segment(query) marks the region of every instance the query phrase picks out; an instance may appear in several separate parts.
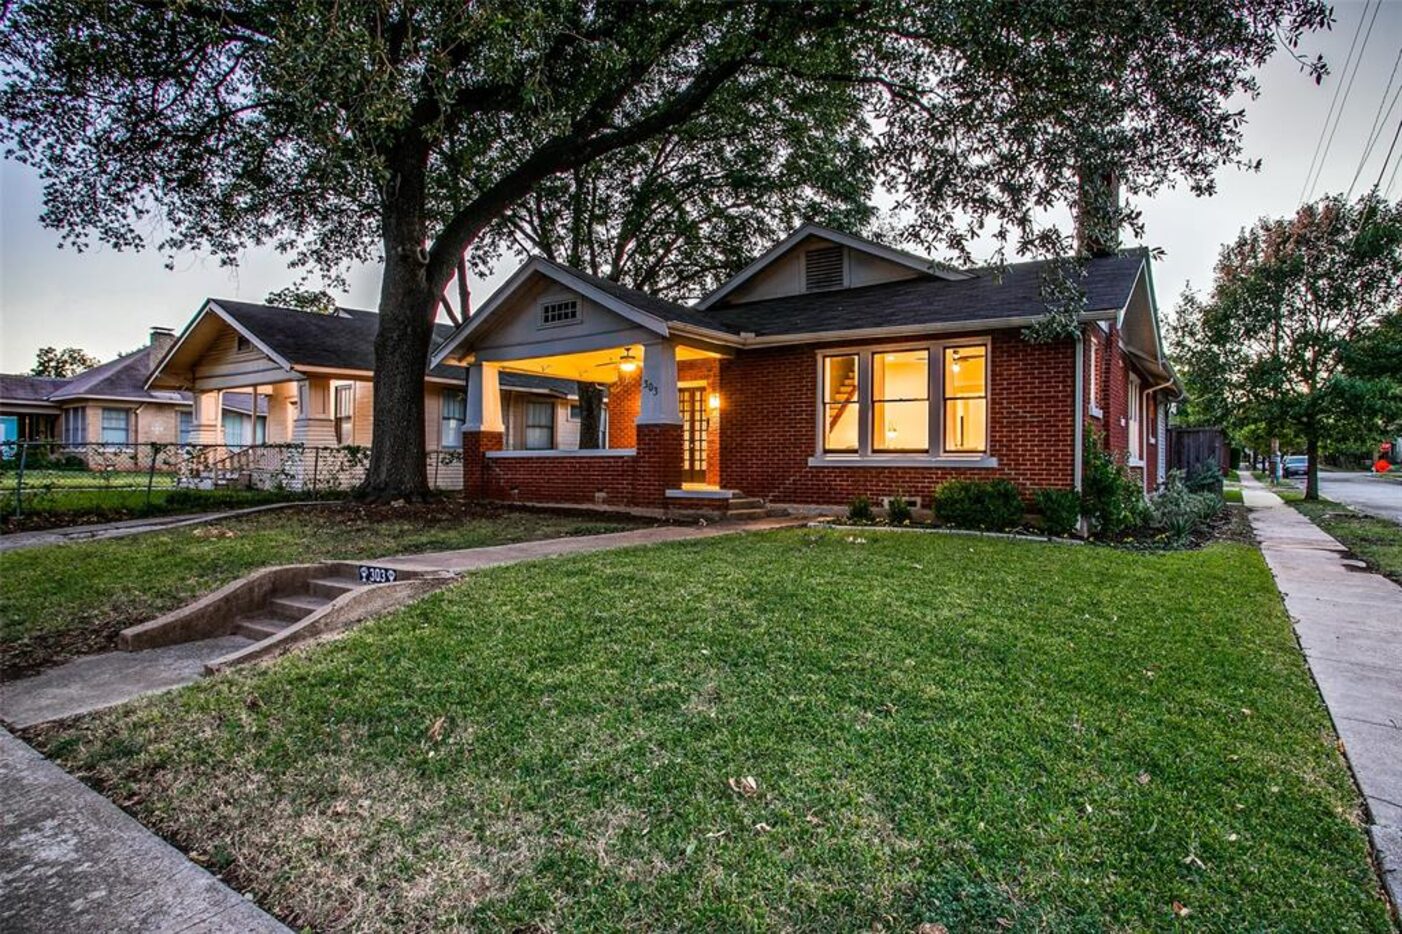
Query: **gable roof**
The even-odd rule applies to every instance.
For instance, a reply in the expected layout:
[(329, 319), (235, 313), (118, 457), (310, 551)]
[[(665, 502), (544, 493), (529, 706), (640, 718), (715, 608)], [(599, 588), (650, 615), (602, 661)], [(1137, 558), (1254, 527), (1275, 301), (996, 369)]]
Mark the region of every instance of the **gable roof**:
[(969, 275), (961, 271), (938, 267), (930, 259), (862, 237), (812, 223), (805, 223), (750, 264), (697, 302), (696, 307), (703, 310), (711, 308), (723, 298), (767, 267), (809, 236), (816, 236), (914, 270), (927, 277), (952, 280), (965, 278)]
[[(1047, 261), (1031, 261), (997, 269), (980, 269), (960, 280), (912, 279), (841, 290), (796, 295), (712, 308), (708, 315), (726, 330), (759, 338), (791, 338), (828, 333), (888, 329), (932, 329), (990, 325), (1011, 326), (1046, 314), (1040, 286)], [(1120, 311), (1128, 301), (1145, 263), (1145, 250), (1135, 250), (1119, 255), (1089, 259), (1080, 284), (1086, 294), (1088, 312)]]

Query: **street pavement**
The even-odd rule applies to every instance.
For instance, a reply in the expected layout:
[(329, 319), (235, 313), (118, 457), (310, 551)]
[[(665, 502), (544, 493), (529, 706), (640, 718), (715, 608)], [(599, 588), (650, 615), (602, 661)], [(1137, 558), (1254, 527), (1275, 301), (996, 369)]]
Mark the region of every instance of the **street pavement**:
[[(1350, 506), (1361, 512), (1402, 524), (1402, 481), (1382, 478), (1366, 472), (1321, 471), (1319, 475), (1320, 496)], [(1305, 482), (1304, 478), (1291, 478), (1293, 482), (1303, 490)]]

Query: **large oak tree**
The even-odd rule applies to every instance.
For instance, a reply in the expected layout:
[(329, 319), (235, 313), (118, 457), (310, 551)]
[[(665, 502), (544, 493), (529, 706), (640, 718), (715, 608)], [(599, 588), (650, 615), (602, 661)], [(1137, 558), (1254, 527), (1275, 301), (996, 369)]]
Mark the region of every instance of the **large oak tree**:
[[(1239, 0), (1231, 4), (1164, 4), (1140, 0), (994, 2), (870, 0), (795, 3), (567, 2), (563, 0), (21, 0), (9, 6), (0, 33), (4, 87), (0, 94), (0, 133), (11, 156), (36, 167), (46, 183), (43, 219), (70, 243), (210, 252), (231, 261), (250, 244), (275, 244), (305, 268), (334, 276), (355, 261), (382, 261), (372, 457), (364, 492), (383, 497), (425, 493), (422, 380), (437, 304), (466, 248), (544, 181), (688, 125), (724, 93), (740, 102), (781, 74), (793, 89), (785, 122), (825, 118), (801, 109), (834, 82), (858, 90), (874, 127), (866, 140), (883, 182), (904, 200), (913, 240), (964, 258), (972, 235), (990, 228), (1015, 250), (1064, 251), (1066, 235), (1039, 220), (1047, 208), (1076, 199), (1078, 169), (1116, 170), (1128, 195), (1143, 196), (1176, 179), (1208, 192), (1216, 167), (1241, 161), (1241, 114), (1228, 102), (1255, 89), (1250, 72), (1278, 47), (1329, 21), (1321, 0)], [(1140, 224), (1128, 207), (1106, 223)]]

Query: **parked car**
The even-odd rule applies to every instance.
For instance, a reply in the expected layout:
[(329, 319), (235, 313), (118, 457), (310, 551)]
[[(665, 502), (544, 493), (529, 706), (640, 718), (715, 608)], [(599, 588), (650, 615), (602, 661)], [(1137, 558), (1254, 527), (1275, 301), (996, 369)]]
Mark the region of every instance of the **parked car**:
[(1284, 458), (1282, 465), (1282, 475), (1286, 478), (1297, 476), (1303, 477), (1307, 475), (1308, 471), (1308, 457), (1301, 455), (1292, 455)]

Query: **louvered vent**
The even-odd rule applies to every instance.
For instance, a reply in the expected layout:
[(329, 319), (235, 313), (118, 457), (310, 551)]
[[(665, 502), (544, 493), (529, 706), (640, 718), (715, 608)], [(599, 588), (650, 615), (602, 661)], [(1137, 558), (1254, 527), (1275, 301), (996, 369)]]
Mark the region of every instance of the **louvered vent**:
[(840, 288), (844, 285), (843, 251), (840, 245), (809, 250), (805, 253), (805, 291), (813, 291)]

